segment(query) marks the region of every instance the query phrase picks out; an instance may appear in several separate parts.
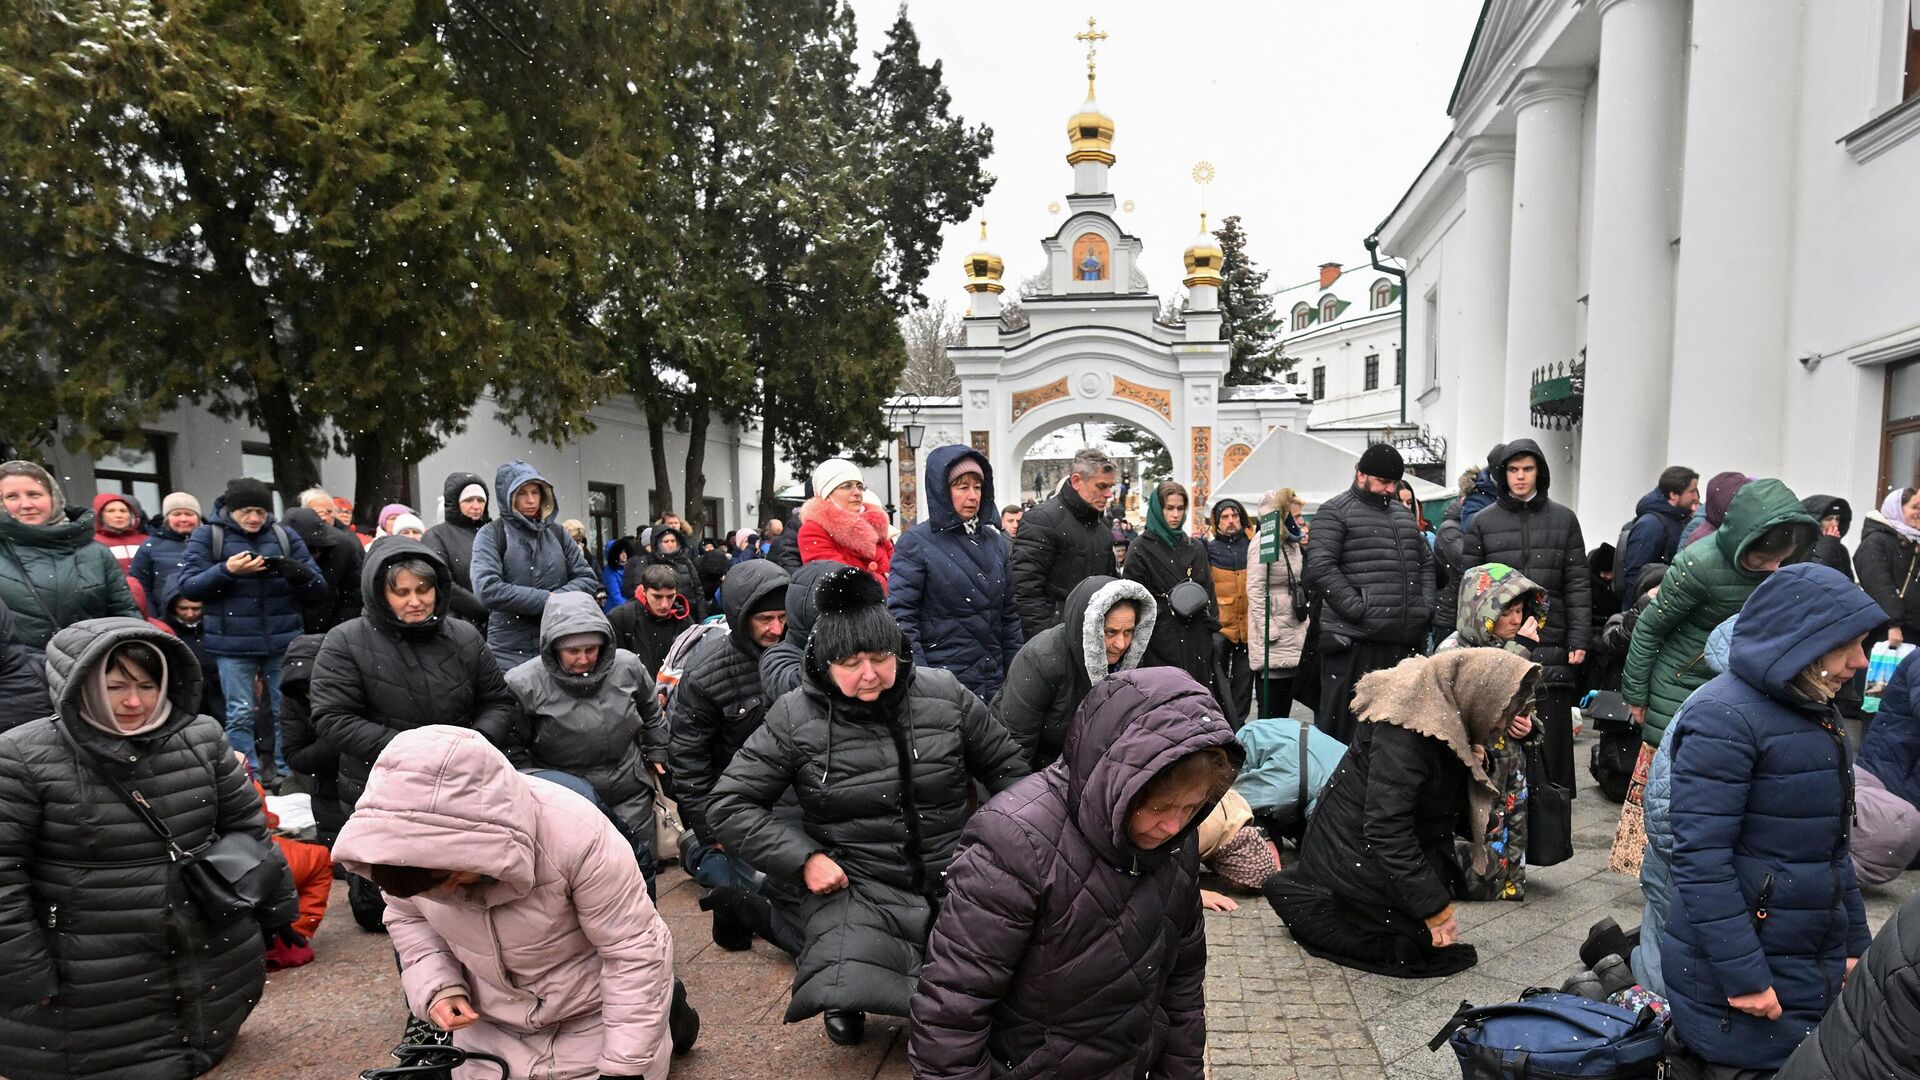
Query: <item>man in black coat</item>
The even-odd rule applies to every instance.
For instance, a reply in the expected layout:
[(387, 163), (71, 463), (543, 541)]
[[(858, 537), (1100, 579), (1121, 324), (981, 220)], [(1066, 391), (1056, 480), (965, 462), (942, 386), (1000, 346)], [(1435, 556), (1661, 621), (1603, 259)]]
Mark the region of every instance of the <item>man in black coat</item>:
[(1653, 562), (1671, 564), (1675, 558), (1687, 520), (1695, 511), (1701, 501), (1698, 472), (1690, 468), (1676, 465), (1663, 470), (1655, 489), (1641, 498), (1635, 509), (1635, 517), (1616, 545), (1616, 562), (1612, 584), (1615, 592), (1623, 595), (1633, 588), (1643, 568)]
[(1507, 443), (1501, 461), (1488, 463), (1500, 495), (1494, 504), (1477, 514), (1463, 536), (1462, 559), (1463, 569), (1495, 561), (1513, 567), (1547, 592), (1549, 617), (1543, 623), (1533, 658), (1543, 666), (1537, 713), (1544, 727), (1544, 746), (1548, 778), (1571, 791), (1576, 784), (1571, 722), (1574, 670), (1584, 663), (1591, 640), (1591, 584), (1583, 535), (1575, 512), (1549, 498), (1550, 473), (1544, 456), (1533, 439), (1521, 438)]
[(1320, 619), (1320, 698), (1315, 724), (1342, 743), (1352, 743), (1354, 729), (1351, 701), (1354, 686), (1364, 675), (1422, 651), (1431, 619), (1433, 586), (1432, 553), (1411, 512), (1396, 499), (1396, 485), (1405, 472), (1402, 457), (1390, 444), (1373, 444), (1360, 456), (1352, 489), (1324, 502), (1313, 517), (1303, 576), (1307, 586), (1324, 598)]
[(640, 569), (637, 576), (638, 601), (618, 605), (608, 616), (614, 632), (617, 646), (632, 652), (640, 658), (650, 676), (657, 676), (661, 665), (673, 643), (685, 629), (694, 623), (690, 605), (679, 592), (679, 581), (673, 567), (661, 564), (648, 564)]
[(1118, 468), (1103, 452), (1089, 447), (1074, 455), (1069, 478), (1056, 494), (1025, 513), (1012, 546), (1014, 587), (1025, 641), (1062, 622), (1065, 599), (1082, 580), (1094, 575), (1118, 576), (1111, 531), (1104, 517), (1118, 482)]
[(312, 509), (301, 507), (287, 511), (284, 522), (306, 545), (327, 584), (327, 593), (316, 599), (302, 599), (300, 604), (305, 633), (324, 634), (330, 629), (361, 615), (363, 600), (360, 581), (364, 552), (357, 539), (332, 528)]
[[(763, 874), (718, 848), (717, 834), (707, 816), (715, 785), (741, 746), (762, 723), (773, 698), (763, 688), (758, 664), (764, 652), (784, 638), (789, 573), (770, 560), (751, 560), (732, 569), (722, 595), (729, 633), (700, 643), (693, 652), (669, 704), (671, 794), (679, 806), (686, 831), (681, 850), (683, 868), (712, 892), (702, 903), (714, 913), (714, 941), (732, 952), (751, 947), (751, 930), (767, 932), (770, 912), (761, 904), (745, 910), (765, 883)], [(797, 948), (797, 939), (784, 936), (774, 943)]]

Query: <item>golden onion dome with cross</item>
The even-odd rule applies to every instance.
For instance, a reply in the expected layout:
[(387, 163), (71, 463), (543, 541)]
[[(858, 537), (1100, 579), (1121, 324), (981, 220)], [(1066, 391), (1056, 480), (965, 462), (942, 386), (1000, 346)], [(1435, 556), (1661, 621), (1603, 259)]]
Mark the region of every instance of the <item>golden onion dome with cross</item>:
[(1108, 32), (1097, 30), (1094, 18), (1089, 17), (1087, 31), (1076, 34), (1075, 39), (1088, 43), (1087, 64), (1088, 87), (1086, 100), (1068, 122), (1067, 129), (1070, 141), (1069, 164), (1076, 165), (1086, 162), (1096, 162), (1110, 166), (1116, 161), (1111, 148), (1115, 130), (1113, 119), (1100, 110), (1095, 98), (1095, 54), (1097, 43), (1109, 37)]
[(1002, 257), (986, 247), (986, 223), (983, 219), (981, 226), (980, 243), (976, 250), (966, 255), (963, 262), (967, 276), (965, 290), (970, 293), (984, 292), (997, 294), (1005, 291), (1001, 281), (1005, 269)]
[(1183, 259), (1187, 275), (1182, 283), (1189, 287), (1204, 285), (1218, 287), (1222, 284), (1222, 271), (1224, 264), (1224, 253), (1216, 237), (1207, 230), (1206, 213), (1201, 213), (1201, 232), (1185, 250)]

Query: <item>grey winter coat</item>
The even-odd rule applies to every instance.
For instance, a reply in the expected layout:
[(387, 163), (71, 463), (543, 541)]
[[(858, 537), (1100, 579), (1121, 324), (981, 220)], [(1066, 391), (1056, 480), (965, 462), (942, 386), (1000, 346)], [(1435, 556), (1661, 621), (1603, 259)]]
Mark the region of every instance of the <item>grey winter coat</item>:
[[(0, 1042), (12, 1080), (63, 1080), (80, 1076), (110, 1080), (185, 1080), (208, 1071), (224, 1057), (264, 986), (262, 928), (288, 925), (297, 913), (290, 877), (270, 907), (222, 926), (200, 916), (162, 842), (98, 776), (108, 771), (146, 799), (183, 848), (195, 851), (223, 833), (245, 832), (267, 842), (261, 801), (225, 742), (219, 721), (198, 714), (201, 674), (189, 648), (163, 631), (131, 618), (81, 621), (57, 633), (48, 647), (48, 668), (61, 724), (86, 761), (48, 717), (0, 733)], [(170, 717), (153, 732), (131, 737), (111, 737), (80, 717), (83, 691), (113, 648), (134, 640), (155, 647), (167, 661)]]
[(1411, 512), (1390, 495), (1372, 495), (1355, 486), (1323, 503), (1313, 520), (1304, 569), (1307, 584), (1324, 598), (1319, 631), (1323, 639), (1412, 645), (1426, 641), (1432, 616), (1433, 554)]
[(1202, 808), (1183, 831), (1154, 849), (1142, 850), (1130, 838), (1127, 818), (1135, 800), (1152, 779), (1184, 755), (1220, 747), (1237, 766), (1245, 756), (1207, 691), (1178, 669), (1153, 668), (1119, 674), (1094, 687), (1076, 716), (1063, 758), (991, 800), (968, 824), (947, 876), (948, 893), (929, 941), (913, 1008), (908, 1053), (917, 1078), (1072, 1077), (1076, 1080), (1197, 1079), (1204, 1075), (1206, 946), (1195, 832), (1212, 808)]
[(787, 590), (790, 580), (785, 570), (771, 560), (750, 560), (732, 569), (722, 597), (730, 633), (704, 642), (694, 650), (669, 705), (671, 791), (686, 825), (705, 844), (717, 839), (708, 819), (708, 802), (721, 775), (737, 751), (761, 725), (773, 700), (762, 684), (758, 667), (763, 651), (749, 631), (746, 612), (773, 592)]
[[(1501, 496), (1475, 516), (1463, 537), (1462, 564), (1465, 569), (1496, 561), (1512, 567), (1548, 593), (1550, 618), (1540, 627), (1539, 646), (1532, 653), (1548, 681), (1570, 681), (1569, 651), (1588, 649), (1591, 643), (1591, 585), (1583, 536), (1574, 511), (1549, 498), (1551, 477), (1544, 455), (1534, 441), (1523, 437), (1506, 444), (1503, 460), (1489, 464)], [(1538, 464), (1537, 485), (1533, 498), (1523, 502), (1509, 495), (1505, 467), (1513, 457), (1531, 455)]]
[[(548, 594), (556, 592), (581, 592), (595, 596), (603, 586), (581, 550), (559, 525), (557, 499), (551, 486), (532, 465), (518, 460), (501, 465), (496, 473), (495, 494), (500, 517), (477, 530), (471, 550), (471, 578), (474, 591), (490, 612), (486, 642), (504, 672), (538, 654), (539, 626)], [(513, 509), (512, 495), (530, 482), (542, 484), (544, 497), (538, 519), (530, 519)]]
[(398, 732), (435, 724), (475, 728), (498, 746), (509, 743), (515, 713), (513, 698), (477, 630), (462, 620), (449, 618), (450, 592), (437, 589), (435, 613), (424, 625), (400, 623), (383, 597), (386, 566), (401, 558), (421, 558), (433, 565), (440, 581), (447, 581), (447, 570), (432, 551), (410, 538), (390, 535), (369, 550), (362, 577), (362, 590), (370, 599), (364, 615), (334, 629), (326, 637), (315, 663), (310, 686), (312, 725), (316, 734), (339, 752), (338, 791), (344, 814), (350, 814), (380, 753)]
[[(1020, 748), (1024, 759), (1034, 772), (1051, 764), (1061, 755), (1073, 715), (1094, 684), (1111, 674), (1136, 668), (1149, 650), (1157, 621), (1157, 605), (1145, 586), (1137, 582), (1096, 575), (1081, 582), (1066, 599), (1064, 623), (1044, 631), (1017, 653), (1006, 682), (992, 704), (994, 714)], [(1108, 667), (1104, 639), (1106, 617), (1117, 604), (1133, 600), (1137, 613), (1134, 639), (1118, 664)]]
[[(577, 592), (550, 596), (542, 623), (539, 655), (508, 672), (505, 679), (519, 706), (517, 744), (527, 747), (534, 767), (569, 773), (589, 783), (604, 802), (639, 836), (653, 836), (653, 787), (647, 773), (651, 762), (666, 762), (668, 734), (651, 678), (636, 655), (614, 647), (611, 624), (591, 597)], [(595, 667), (581, 676), (568, 673), (559, 663), (555, 650), (560, 638), (583, 633), (600, 634), (605, 642)]]
[[(849, 887), (823, 896), (805, 892), (802, 910), (806, 931), (786, 1020), (792, 1023), (824, 1010), (847, 1009), (905, 1017), (920, 969), (921, 952), (968, 809), (973, 780), (1001, 792), (1027, 773), (1016, 749), (979, 701), (949, 673), (900, 663), (895, 684), (872, 703), (839, 695), (821, 658), (809, 653), (807, 679), (802, 688), (781, 698), (727, 766), (712, 795), (708, 815), (726, 849), (766, 873), (800, 885), (808, 857), (823, 851), (846, 871)], [(774, 805), (789, 788), (798, 796), (802, 821), (775, 814)], [(911, 653), (903, 638), (899, 653)]]
[(57, 630), (84, 620), (113, 616), (139, 619), (140, 614), (113, 553), (94, 541), (94, 515), (89, 511), (68, 507), (45, 525), (25, 525), (0, 511), (0, 598), (13, 612), (22, 642), (34, 653), (42, 653)]

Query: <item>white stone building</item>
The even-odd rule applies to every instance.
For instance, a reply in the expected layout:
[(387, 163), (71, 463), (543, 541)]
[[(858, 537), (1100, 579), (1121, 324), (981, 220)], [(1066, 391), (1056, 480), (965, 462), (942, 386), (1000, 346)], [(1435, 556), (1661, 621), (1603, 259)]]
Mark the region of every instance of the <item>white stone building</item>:
[[(1377, 231), (1382, 251), (1403, 261), (1408, 275), (1410, 415), (1446, 437), (1456, 471), (1501, 439), (1530, 434), (1544, 443), (1554, 468), (1554, 494), (1577, 507), (1590, 538), (1610, 536), (1667, 463), (1780, 477), (1799, 493), (1838, 493), (1862, 510), (1891, 484), (1913, 484), (1920, 447), (1920, 10), (1915, 0), (1488, 0), (1447, 109), (1454, 129)], [(1552, 410), (1580, 409), (1577, 427), (1539, 430), (1529, 417), (1535, 374), (1559, 375), (1583, 357), (1582, 383), (1557, 382), (1541, 404)]]
[(1309, 422), (1316, 431), (1330, 427), (1363, 427), (1375, 431), (1400, 423), (1403, 403), (1399, 340), (1400, 288), (1397, 280), (1362, 263), (1347, 271), (1338, 263), (1323, 263), (1316, 278), (1274, 293), (1274, 312), (1283, 322), (1282, 348), (1295, 362), (1285, 379), (1305, 390), (1313, 404)]

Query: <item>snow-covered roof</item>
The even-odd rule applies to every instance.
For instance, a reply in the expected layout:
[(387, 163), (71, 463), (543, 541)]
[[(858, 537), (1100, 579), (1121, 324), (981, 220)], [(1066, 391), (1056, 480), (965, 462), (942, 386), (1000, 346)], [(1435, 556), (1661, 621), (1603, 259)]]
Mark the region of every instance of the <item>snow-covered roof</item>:
[[(1319, 277), (1280, 290), (1274, 294), (1274, 311), (1282, 322), (1282, 339), (1323, 332), (1329, 328), (1371, 317), (1397, 313), (1401, 289), (1399, 280), (1376, 270), (1364, 259), (1349, 265), (1330, 287), (1320, 288)], [(1372, 307), (1372, 292), (1375, 284), (1383, 280), (1393, 287), (1393, 300), (1385, 307)], [(1294, 311), (1302, 303), (1312, 312), (1311, 320), (1304, 329), (1294, 330)], [(1336, 299), (1337, 311), (1332, 323), (1320, 318), (1324, 299), (1330, 295)]]
[(1306, 390), (1298, 384), (1281, 382), (1222, 387), (1219, 397), (1221, 401), (1257, 401), (1302, 399), (1306, 397)]

